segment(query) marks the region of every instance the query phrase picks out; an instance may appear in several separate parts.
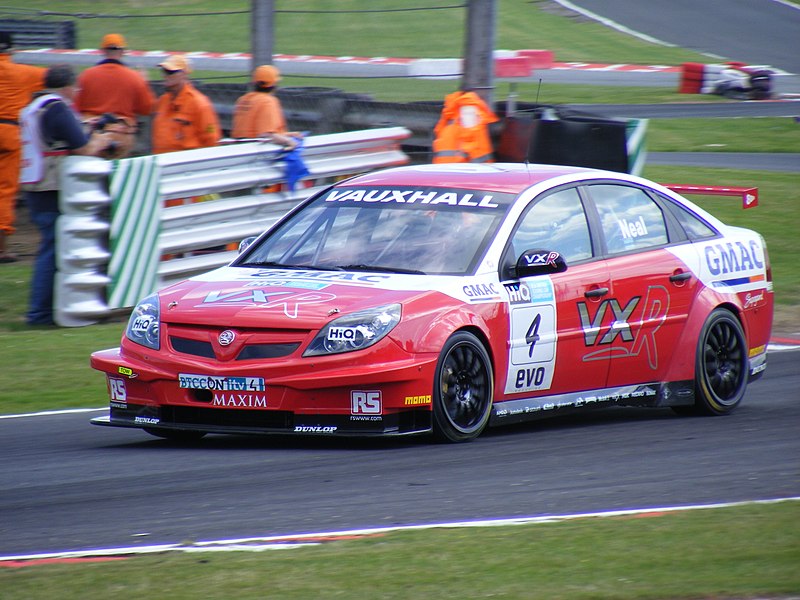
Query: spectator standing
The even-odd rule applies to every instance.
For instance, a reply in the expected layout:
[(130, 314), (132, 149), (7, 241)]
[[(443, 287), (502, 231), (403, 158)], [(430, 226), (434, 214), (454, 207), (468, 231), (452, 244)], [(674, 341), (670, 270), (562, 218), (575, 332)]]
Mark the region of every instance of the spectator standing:
[(19, 185), (21, 146), (18, 121), (20, 111), (30, 102), (32, 94), (44, 87), (45, 68), (16, 64), (12, 62), (13, 41), (12, 34), (2, 31), (0, 35), (0, 263), (14, 262), (17, 258), (8, 251), (7, 238), (14, 233), (15, 210)]
[(23, 161), (20, 179), (32, 221), (39, 229), (41, 237), (33, 272), (29, 308), (26, 314), (26, 322), (31, 325), (53, 325), (53, 291), (56, 268), (56, 250), (55, 239), (56, 221), (60, 213), (58, 185), (61, 159), (69, 154), (100, 156), (111, 141), (107, 132), (96, 132), (89, 136), (85, 133), (79, 117), (72, 104), (76, 91), (76, 76), (70, 65), (54, 65), (47, 69), (44, 81), (46, 90), (35, 95), (33, 101), (23, 109), (20, 117)]
[(275, 94), (280, 77), (279, 69), (271, 65), (261, 65), (254, 70), (251, 78), (253, 90), (240, 97), (235, 104), (231, 137), (236, 138), (263, 138), (285, 146), (293, 147), (295, 143), (293, 139), (300, 136), (296, 132), (288, 133), (286, 123), (280, 100)]
[(440, 118), (434, 130), (433, 153), (433, 163), (493, 162), (493, 148), (489, 131), (489, 125), (498, 121), (498, 117), (479, 95), (469, 90), (459, 90), (446, 96)]
[(105, 57), (98, 64), (83, 71), (78, 78), (78, 89), (75, 101), (76, 109), (91, 122), (95, 122), (104, 115), (113, 115), (118, 121), (112, 121), (107, 117), (106, 129), (113, 133), (119, 147), (113, 158), (121, 158), (129, 155), (135, 144), (135, 137), (138, 130), (137, 118), (148, 117), (153, 111), (155, 104), (155, 97), (147, 81), (139, 72), (125, 65), (122, 61), (126, 48), (126, 42), (122, 34), (112, 33), (102, 37), (101, 49)]
[(217, 144), (221, 137), (221, 132), (217, 116), (211, 101), (191, 84), (188, 76), (191, 71), (191, 65), (183, 55), (173, 55), (159, 65), (164, 75), (165, 93), (158, 98), (155, 116), (152, 127), (152, 150), (154, 154), (213, 146)]

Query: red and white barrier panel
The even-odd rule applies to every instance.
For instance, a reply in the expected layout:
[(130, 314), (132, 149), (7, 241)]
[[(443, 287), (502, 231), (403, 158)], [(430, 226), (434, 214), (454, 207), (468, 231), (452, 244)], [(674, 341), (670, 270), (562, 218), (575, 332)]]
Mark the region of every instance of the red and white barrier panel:
[[(286, 75), (351, 76), (373, 76), (440, 77), (447, 78), (462, 74), (462, 58), (446, 58), (440, 59), (372, 57), (274, 54), (273, 63)], [(495, 76), (502, 79), (532, 77), (534, 69), (549, 69), (554, 67), (552, 50), (528, 50), (495, 51)], [(42, 65), (65, 63), (81, 66), (91, 66), (103, 59), (102, 51), (94, 49), (60, 49), (44, 48), (18, 51), (15, 55), (15, 62)], [(252, 68), (251, 54), (245, 53), (187, 52), (186, 56), (191, 60), (194, 70), (248, 73)], [(154, 68), (177, 52), (131, 50), (126, 53), (125, 62), (134, 67)]]
[(728, 196), (742, 197), (742, 201), (743, 209), (752, 208), (758, 206), (758, 189), (754, 187), (733, 187), (711, 186), (703, 186), (676, 184), (661, 184), (667, 188), (678, 193), (685, 194)]

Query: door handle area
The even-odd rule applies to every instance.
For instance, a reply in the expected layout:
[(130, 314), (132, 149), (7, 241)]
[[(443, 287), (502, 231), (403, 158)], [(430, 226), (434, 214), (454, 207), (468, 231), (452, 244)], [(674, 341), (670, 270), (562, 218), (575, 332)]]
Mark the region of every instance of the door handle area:
[(692, 278), (692, 273), (688, 271), (677, 273), (670, 275), (669, 280), (674, 283), (687, 281)]
[(600, 297), (606, 295), (610, 290), (606, 287), (599, 287), (594, 289), (586, 291), (583, 295), (587, 298), (591, 298)]

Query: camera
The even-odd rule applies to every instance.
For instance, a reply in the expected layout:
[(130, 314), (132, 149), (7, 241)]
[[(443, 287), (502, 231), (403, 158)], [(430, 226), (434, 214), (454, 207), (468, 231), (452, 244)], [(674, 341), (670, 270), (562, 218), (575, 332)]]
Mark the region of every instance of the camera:
[(104, 113), (96, 120), (92, 126), (92, 131), (100, 131), (104, 130), (107, 126), (116, 124), (121, 123), (125, 123), (123, 119), (114, 115), (110, 113)]

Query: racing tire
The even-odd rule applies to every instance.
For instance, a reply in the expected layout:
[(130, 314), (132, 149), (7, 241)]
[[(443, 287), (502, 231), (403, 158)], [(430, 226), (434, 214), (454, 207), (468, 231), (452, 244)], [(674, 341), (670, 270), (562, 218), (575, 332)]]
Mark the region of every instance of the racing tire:
[(488, 422), (492, 408), (494, 379), (490, 358), (485, 348), (475, 335), (464, 331), (453, 334), (446, 342), (440, 354), (436, 369), (433, 394), (433, 432), (436, 439), (445, 442), (462, 442), (474, 439), (483, 431)]
[(695, 414), (710, 415), (725, 415), (733, 411), (739, 404), (743, 398), (748, 380), (748, 367), (749, 363), (746, 339), (740, 322), (730, 311), (718, 308), (711, 313), (705, 323), (698, 342), (695, 369), (695, 404), (691, 408)]
[(198, 441), (206, 435), (206, 432), (198, 431), (176, 430), (151, 427), (144, 427), (144, 431), (153, 436), (172, 441), (186, 443)]

